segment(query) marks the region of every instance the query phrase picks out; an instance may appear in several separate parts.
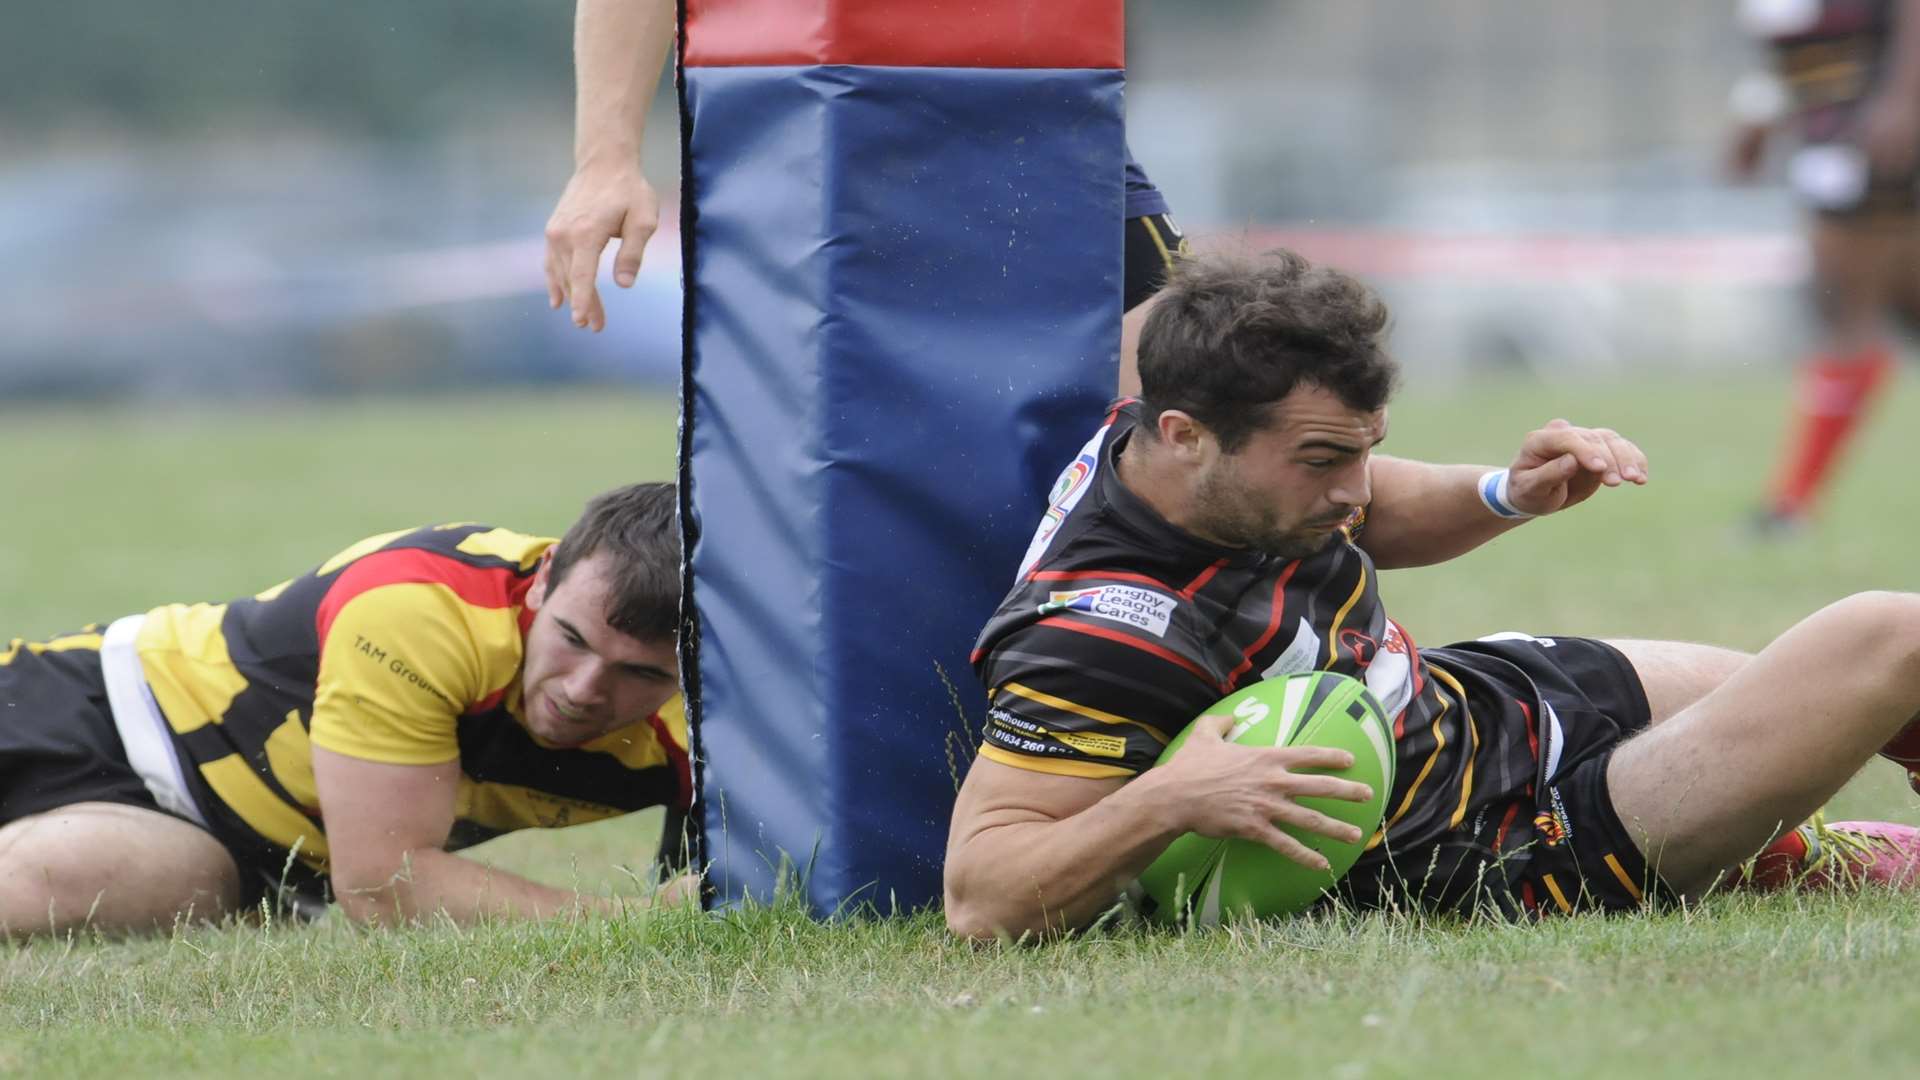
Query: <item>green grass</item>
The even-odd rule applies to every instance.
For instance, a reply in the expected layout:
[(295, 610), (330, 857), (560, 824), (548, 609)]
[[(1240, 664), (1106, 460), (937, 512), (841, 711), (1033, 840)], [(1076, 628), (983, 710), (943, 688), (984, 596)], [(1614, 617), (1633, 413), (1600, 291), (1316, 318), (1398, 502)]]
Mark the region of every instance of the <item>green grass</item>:
[[(41, 942), (0, 954), (0, 1072), (34, 1077), (429, 1074), (528, 1075), (1064, 1073), (1378, 1076), (1803, 1074), (1902, 1074), (1911, 1052), (1907, 959), (1920, 944), (1920, 913), (1908, 896), (1717, 898), (1688, 912), (1504, 926), (1387, 915), (1240, 926), (1203, 934), (1119, 931), (1041, 948), (969, 948), (947, 940), (934, 917), (819, 926), (788, 907), (711, 917), (683, 913), (541, 926), (431, 927), (373, 935), (344, 925), (201, 928), (146, 942)], [(549, 533), (564, 527), (586, 496), (621, 481), (670, 475), (673, 412), (662, 403), (583, 395), (247, 408), (234, 412), (0, 412), (0, 632), (38, 636), (164, 601), (241, 595), (281, 579), (364, 534), (426, 520), (480, 519)], [(1650, 451), (1654, 485), (1612, 493), (1443, 567), (1387, 575), (1389, 609), (1425, 645), (1501, 629), (1691, 638), (1755, 648), (1807, 610), (1862, 587), (1920, 588), (1913, 544), (1920, 508), (1910, 477), (1920, 437), (1899, 422), (1920, 407), (1920, 393), (1902, 390), (1863, 443), (1818, 530), (1778, 548), (1737, 544), (1732, 528), (1768, 470), (1785, 387), (1777, 382), (1637, 382), (1616, 387), (1502, 384), (1402, 397), (1387, 449), (1412, 456), (1504, 463), (1525, 430), (1555, 415), (1622, 428)], [(646, 861), (653, 821), (629, 820), (488, 844), (480, 853), (504, 867), (592, 890), (630, 890), (621, 868)], [(1890, 768), (1872, 769), (1837, 800), (1841, 814), (1920, 820), (1914, 799)]]

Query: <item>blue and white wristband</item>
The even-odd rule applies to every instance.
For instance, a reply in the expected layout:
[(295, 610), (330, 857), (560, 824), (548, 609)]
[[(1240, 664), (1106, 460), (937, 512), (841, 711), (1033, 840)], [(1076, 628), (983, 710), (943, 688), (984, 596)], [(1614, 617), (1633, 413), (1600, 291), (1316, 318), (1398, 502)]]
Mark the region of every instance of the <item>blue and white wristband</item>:
[(1510, 482), (1510, 470), (1506, 468), (1488, 471), (1479, 478), (1477, 488), (1480, 499), (1485, 506), (1498, 517), (1509, 520), (1524, 520), (1537, 516), (1520, 510), (1511, 503), (1509, 486)]

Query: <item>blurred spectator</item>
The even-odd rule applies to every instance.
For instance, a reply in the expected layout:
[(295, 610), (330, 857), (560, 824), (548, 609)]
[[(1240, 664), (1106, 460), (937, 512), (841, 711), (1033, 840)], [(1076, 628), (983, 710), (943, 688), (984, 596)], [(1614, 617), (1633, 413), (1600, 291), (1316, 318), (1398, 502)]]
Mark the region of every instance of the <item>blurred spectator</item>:
[(1735, 177), (1751, 177), (1759, 168), (1770, 133), (1790, 123), (1800, 138), (1788, 170), (1791, 185), (1808, 210), (1815, 299), (1822, 334), (1814, 352), (1802, 362), (1794, 415), (1769, 498), (1752, 519), (1756, 535), (1789, 533), (1807, 518), (1849, 439), (1886, 385), (1895, 360), (1887, 316), (1920, 316), (1920, 222), (1916, 164), (1920, 147), (1920, 0), (1743, 0), (1742, 19), (1749, 31), (1771, 45), (1774, 73), (1750, 75), (1735, 86), (1732, 105), (1740, 120), (1728, 162)]

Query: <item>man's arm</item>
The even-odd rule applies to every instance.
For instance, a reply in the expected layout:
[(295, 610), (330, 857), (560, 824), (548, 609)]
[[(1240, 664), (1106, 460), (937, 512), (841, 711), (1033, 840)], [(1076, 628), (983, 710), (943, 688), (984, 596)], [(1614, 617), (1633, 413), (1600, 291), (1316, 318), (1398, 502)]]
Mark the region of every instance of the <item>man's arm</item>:
[(1579, 428), (1559, 419), (1528, 435), (1508, 472), (1507, 502), (1525, 517), (1501, 517), (1481, 499), (1480, 480), (1489, 470), (1472, 465), (1437, 465), (1375, 454), (1370, 463), (1372, 498), (1358, 543), (1382, 570), (1440, 563), (1470, 551), (1532, 517), (1557, 512), (1586, 500), (1601, 486), (1647, 482), (1646, 458), (1636, 445), (1610, 429)]
[(1887, 71), (1862, 112), (1859, 140), (1878, 174), (1896, 178), (1913, 169), (1920, 152), (1920, 0), (1902, 0), (1893, 13), (1893, 39), (1887, 48)]
[(614, 269), (616, 283), (630, 288), (639, 269), (645, 244), (658, 225), (658, 197), (642, 172), (641, 144), (647, 118), (675, 33), (675, 7), (671, 0), (579, 0), (575, 23), (576, 104), (575, 169), (546, 228), (545, 270), (552, 308), (569, 302), (575, 326), (603, 330), (606, 316), (595, 283), (602, 250), (617, 236), (621, 242)]
[(980, 757), (973, 763), (955, 805), (945, 865), (945, 910), (950, 930), (976, 940), (1080, 928), (1116, 902), (1122, 890), (1176, 838), (1186, 832), (1259, 841), (1301, 864), (1324, 869), (1327, 862), (1276, 826), (1280, 822), (1353, 843), (1359, 830), (1295, 803), (1300, 797), (1328, 797), (1364, 801), (1372, 796), (1367, 786), (1300, 769), (1344, 769), (1353, 763), (1347, 751), (1319, 747), (1247, 748), (1224, 741), (1231, 718), (1204, 716), (1174, 759), (1131, 780), (1082, 778), (1025, 770)]
[[(363, 760), (315, 746), (312, 751), (314, 774), (329, 847), (331, 878), (338, 903), (357, 922), (389, 926), (443, 913), (462, 925), (486, 918), (537, 918), (587, 911), (611, 912), (650, 905), (647, 897), (608, 899), (550, 887), (442, 850), (455, 821), (455, 801), (460, 772), (457, 761), (431, 765), (398, 765)], [(672, 904), (694, 893), (689, 882), (678, 881), (663, 889), (656, 902)]]

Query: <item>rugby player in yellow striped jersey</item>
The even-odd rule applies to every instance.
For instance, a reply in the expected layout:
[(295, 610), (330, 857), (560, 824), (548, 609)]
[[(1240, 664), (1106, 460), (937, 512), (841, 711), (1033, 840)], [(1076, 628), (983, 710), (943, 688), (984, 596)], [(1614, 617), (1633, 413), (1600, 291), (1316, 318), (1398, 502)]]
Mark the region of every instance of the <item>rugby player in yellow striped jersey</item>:
[[(639, 484), (600, 495), (559, 542), (478, 524), (432, 526), (366, 538), (307, 573), (254, 596), (220, 604), (172, 604), (47, 642), (14, 642), (0, 653), (0, 933), (21, 936), (85, 925), (110, 932), (135, 931), (272, 904), (308, 915), (333, 898), (357, 921), (387, 924), (442, 912), (462, 922), (490, 916), (545, 916), (622, 903), (535, 883), (452, 852), (512, 830), (593, 822), (656, 804), (683, 812), (692, 793), (677, 686), (680, 555), (672, 484)], [(674, 864), (681, 813), (669, 812), (668, 867)], [(683, 875), (660, 894), (675, 901), (695, 888)]]

